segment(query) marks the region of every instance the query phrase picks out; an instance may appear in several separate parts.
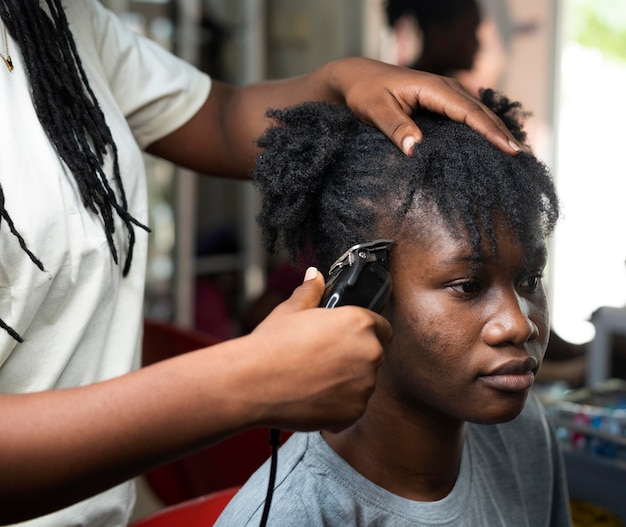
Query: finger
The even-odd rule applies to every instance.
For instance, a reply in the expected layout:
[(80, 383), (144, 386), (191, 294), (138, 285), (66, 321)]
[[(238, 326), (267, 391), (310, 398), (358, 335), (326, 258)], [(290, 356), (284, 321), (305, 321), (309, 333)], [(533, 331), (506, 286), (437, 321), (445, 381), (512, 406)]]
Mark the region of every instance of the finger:
[(466, 124), (482, 135), (490, 142), (505, 152), (514, 155), (522, 151), (528, 151), (527, 147), (516, 140), (501, 119), (469, 92), (455, 79), (419, 72), (424, 77), (421, 82), (398, 92), (389, 92), (389, 97), (370, 114), (370, 122), (383, 131), (401, 151), (410, 156), (415, 146), (423, 141), (423, 133), (409, 116), (416, 110), (421, 108), (444, 115), (453, 120)]
[(515, 155), (523, 151), (528, 151), (528, 147), (517, 141), (501, 119), (493, 113), (479, 101), (475, 101), (476, 105), (469, 110), (464, 117), (460, 116), (456, 118), (451, 114), (447, 114), (450, 118), (463, 122), (480, 133), (490, 142), (497, 147), (506, 152)]
[[(420, 94), (419, 102), (422, 107), (442, 114), (457, 122), (465, 123), (483, 136), (490, 142), (505, 152), (515, 155), (522, 151), (529, 150), (526, 146), (517, 141), (501, 119), (462, 86), (463, 85), (454, 79), (443, 77), (437, 77), (434, 81), (446, 84), (448, 89), (440, 87), (436, 90)], [(429, 92), (435, 97), (429, 96)]]
[(296, 288), (289, 299), (279, 305), (275, 310), (286, 311), (297, 311), (309, 308), (318, 307), (320, 303), (324, 290), (325, 281), (322, 274), (314, 267), (309, 267), (305, 274), (303, 284)]
[(371, 310), (361, 307), (349, 305), (338, 307), (333, 309), (345, 311), (354, 310), (346, 318), (353, 321), (352, 325), (356, 327), (361, 325), (373, 330), (376, 337), (382, 346), (386, 345), (391, 341), (393, 334), (391, 325), (387, 319)]
[(379, 315), (374, 313), (375, 319), (375, 324), (374, 328), (376, 336), (380, 342), (382, 346), (385, 346), (391, 342), (393, 335), (392, 327), (388, 320), (383, 317)]
[(423, 139), (423, 135), (420, 129), (410, 117), (413, 111), (411, 107), (400, 104), (397, 99), (390, 95), (388, 100), (383, 104), (377, 107), (376, 112), (369, 116), (361, 115), (361, 119), (373, 125), (379, 129), (407, 156), (412, 156), (415, 145), (421, 143)]
[[(453, 100), (449, 97), (444, 101), (440, 99), (431, 98), (420, 101), (420, 105), (424, 108), (444, 115), (455, 121), (466, 124), (482, 135), (495, 146), (507, 153), (515, 155), (523, 151), (528, 151), (527, 147), (517, 141), (501, 120), (486, 107), (476, 100), (463, 93), (458, 93)], [(423, 133), (411, 118), (407, 112), (398, 105), (391, 104), (383, 108), (379, 108), (375, 118), (370, 121), (377, 127), (407, 156), (411, 156), (416, 145), (420, 144), (423, 139)]]

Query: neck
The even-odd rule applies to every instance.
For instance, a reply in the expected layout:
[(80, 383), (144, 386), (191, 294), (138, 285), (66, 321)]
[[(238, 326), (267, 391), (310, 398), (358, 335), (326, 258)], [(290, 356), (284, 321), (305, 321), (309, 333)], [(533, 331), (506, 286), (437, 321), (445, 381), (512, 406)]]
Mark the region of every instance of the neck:
[(448, 495), (457, 479), (464, 442), (466, 423), (446, 416), (428, 407), (419, 412), (413, 407), (407, 409), (376, 391), (370, 401), (367, 412), (356, 424), (339, 433), (322, 432), (323, 437), (336, 452), (357, 471), (374, 483), (399, 496), (418, 501), (437, 501)]

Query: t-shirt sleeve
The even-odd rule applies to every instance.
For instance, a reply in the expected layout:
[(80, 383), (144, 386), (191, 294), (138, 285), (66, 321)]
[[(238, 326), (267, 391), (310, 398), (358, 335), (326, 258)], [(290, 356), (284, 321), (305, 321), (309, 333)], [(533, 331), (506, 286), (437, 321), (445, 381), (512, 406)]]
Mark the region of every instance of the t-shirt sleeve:
[(107, 10), (96, 1), (87, 0), (84, 15), (89, 18), (89, 23), (77, 23), (73, 30), (78, 31), (92, 30), (94, 46), (91, 50), (82, 51), (95, 53), (108, 83), (108, 87), (125, 117), (139, 145), (142, 149), (185, 124), (200, 108), (208, 96), (211, 86), (210, 77), (166, 50), (158, 44), (138, 34), (130, 28), (115, 14)]

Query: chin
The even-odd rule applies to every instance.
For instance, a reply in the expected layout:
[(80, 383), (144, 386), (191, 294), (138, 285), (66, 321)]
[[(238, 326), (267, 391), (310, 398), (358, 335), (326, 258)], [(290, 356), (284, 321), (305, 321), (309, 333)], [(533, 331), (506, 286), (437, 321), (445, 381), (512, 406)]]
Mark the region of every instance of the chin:
[(527, 395), (522, 398), (515, 400), (500, 401), (501, 405), (497, 402), (487, 405), (474, 414), (465, 419), (466, 421), (478, 424), (489, 425), (504, 423), (511, 421), (520, 415), (524, 407), (527, 397)]

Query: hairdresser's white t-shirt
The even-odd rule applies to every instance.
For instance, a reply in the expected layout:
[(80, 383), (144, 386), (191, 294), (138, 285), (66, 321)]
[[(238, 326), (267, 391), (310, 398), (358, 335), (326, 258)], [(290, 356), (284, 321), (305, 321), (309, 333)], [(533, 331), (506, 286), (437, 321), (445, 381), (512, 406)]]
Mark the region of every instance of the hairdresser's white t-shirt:
[[(129, 276), (122, 278), (122, 266), (114, 264), (100, 220), (83, 207), (73, 176), (64, 168), (44, 132), (33, 109), (22, 56), (14, 41), (9, 37), (9, 47), (15, 68), (11, 74), (0, 61), (0, 180), (5, 196), (4, 206), (27, 245), (45, 266), (45, 273), (33, 264), (3, 219), (0, 223), (0, 318), (23, 337), (21, 345), (0, 327), (0, 393), (21, 393), (84, 385), (121, 375), (138, 366), (148, 233), (135, 227), (137, 240)], [(130, 213), (142, 223), (148, 223), (146, 184), (141, 149), (182, 125), (200, 109), (210, 91), (210, 79), (167, 53), (153, 43), (138, 37), (95, 0), (63, 2), (87, 76), (104, 112), (119, 151), (120, 167)], [(36, 520), (28, 525), (50, 525), (68, 527), (75, 525), (104, 526), (125, 525), (134, 501), (132, 485), (127, 484), (59, 513)], [(117, 217), (115, 240), (123, 264), (127, 248), (127, 232)]]

